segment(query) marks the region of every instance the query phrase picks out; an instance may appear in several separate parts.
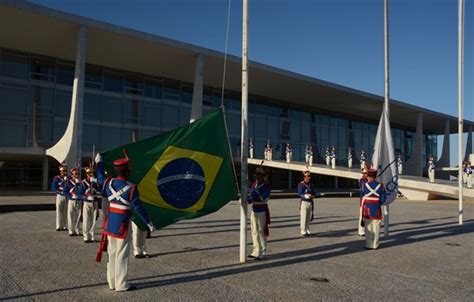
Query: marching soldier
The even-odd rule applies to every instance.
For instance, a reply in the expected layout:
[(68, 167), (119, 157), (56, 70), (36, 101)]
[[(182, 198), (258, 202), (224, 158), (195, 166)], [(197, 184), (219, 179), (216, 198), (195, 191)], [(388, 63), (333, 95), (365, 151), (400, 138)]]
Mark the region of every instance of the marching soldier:
[(332, 169), (335, 169), (336, 167), (336, 151), (335, 147), (332, 147), (331, 154), (330, 152), (331, 163)]
[(266, 182), (267, 170), (261, 166), (256, 169), (255, 174), (256, 179), (252, 185), (247, 198), (248, 203), (252, 205), (252, 210), (250, 219), (251, 223), (251, 231), (252, 235), (253, 251), (248, 257), (256, 260), (260, 260), (266, 256), (266, 250), (267, 238), (269, 235), (270, 214), (268, 206), (268, 201), (270, 197), (271, 191), (269, 184)]
[(367, 172), (367, 180), (362, 191), (363, 207), (363, 221), (365, 232), (365, 249), (377, 249), (379, 244), (380, 223), (383, 217), (382, 214), (382, 206), (386, 198), (386, 192), (383, 184), (380, 183), (375, 180), (377, 173), (377, 169), (369, 169)]
[(300, 211), (300, 231), (302, 236), (311, 236), (312, 234), (309, 229), (310, 222), (312, 222), (314, 218), (314, 205), (313, 198), (317, 195), (312, 184), (310, 183), (311, 179), (311, 172), (307, 170), (303, 172), (303, 180), (298, 185), (297, 191), (300, 198), (300, 203), (299, 207)]
[(253, 159), (254, 155), (254, 144), (253, 139), (250, 139), (249, 146), (249, 158), (252, 159)]
[(347, 158), (348, 160), (348, 168), (351, 169), (352, 167), (353, 162), (352, 161), (352, 150), (349, 146)]
[(94, 233), (96, 220), (98, 213), (98, 209), (97, 200), (99, 197), (99, 186), (97, 180), (94, 175), (94, 168), (92, 165), (86, 168), (86, 179), (83, 180), (79, 188), (79, 193), (82, 197), (83, 205), (82, 211), (83, 219), (83, 236), (84, 242), (88, 243), (95, 242)]
[(331, 154), (330, 149), (331, 148), (327, 147), (325, 152), (326, 164), (328, 166), (330, 166), (330, 158)]
[(67, 199), (64, 192), (64, 188), (68, 180), (67, 171), (67, 167), (63, 165), (59, 165), (59, 175), (56, 175), (53, 179), (51, 187), (52, 191), (56, 193), (56, 231), (62, 231), (67, 230), (67, 225), (66, 227), (67, 219)]
[(107, 250), (108, 254), (107, 273), (108, 284), (110, 289), (118, 291), (129, 291), (137, 289), (137, 286), (129, 285), (127, 281), (128, 267), (128, 261), (130, 250), (130, 222), (132, 215), (132, 210), (137, 213), (142, 220), (152, 232), (156, 230), (148, 215), (143, 208), (141, 203), (136, 185), (128, 181), (129, 174), (130, 174), (128, 158), (121, 158), (114, 161), (113, 164), (117, 174), (117, 178), (105, 177), (104, 168), (104, 164), (102, 160), (102, 156), (98, 153), (95, 159), (97, 166), (98, 183), (102, 189), (103, 195), (107, 197), (109, 201), (109, 205), (108, 214), (105, 221), (101, 245), (103, 244), (104, 236), (108, 236), (108, 243)]
[(313, 154), (312, 147), (309, 143), (306, 147), (305, 153), (305, 157), (307, 165), (312, 166), (313, 160)]
[(401, 175), (403, 174), (403, 160), (401, 154), (398, 154), (397, 161), (398, 174)]
[(467, 188), (471, 189), (473, 188), (472, 181), (473, 183), (472, 179), (473, 175), (472, 177), (473, 172), (472, 169), (471, 162), (468, 162), (466, 166), (466, 172), (467, 184)]
[(292, 159), (292, 147), (288, 142), (286, 145), (286, 159), (287, 163), (290, 163)]
[(365, 168), (366, 166), (366, 154), (364, 150), (362, 148), (360, 156), (360, 161), (361, 169)]
[(359, 202), (359, 210), (358, 231), (358, 235), (360, 236), (364, 236), (365, 232), (363, 224), (363, 191), (368, 180), (367, 179), (367, 169), (365, 166), (361, 171), (361, 175), (358, 182), (359, 184), (360, 195)]
[(430, 183), (434, 183), (435, 177), (435, 166), (434, 159), (432, 155), (430, 155), (428, 161), (428, 171), (429, 181)]
[(75, 167), (71, 169), (71, 176), (68, 180), (64, 188), (65, 194), (68, 200), (68, 210), (67, 214), (68, 228), (69, 236), (75, 236), (79, 235), (80, 210), (81, 208), (81, 198), (80, 194), (79, 189), (81, 182), (79, 178), (79, 169)]

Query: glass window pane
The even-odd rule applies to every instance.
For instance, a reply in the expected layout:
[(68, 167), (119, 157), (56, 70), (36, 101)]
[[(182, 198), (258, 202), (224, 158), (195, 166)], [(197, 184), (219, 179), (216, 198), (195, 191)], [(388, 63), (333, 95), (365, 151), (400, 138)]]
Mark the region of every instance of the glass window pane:
[(163, 107), (163, 111), (162, 115), (163, 121), (163, 127), (167, 130), (169, 130), (174, 129), (178, 127), (179, 117), (179, 106), (170, 104), (165, 104)]
[(123, 118), (124, 118), (123, 122), (126, 123), (140, 123), (141, 119), (142, 113), (143, 102), (138, 100), (124, 99), (122, 100), (123, 112)]
[(84, 96), (84, 120), (96, 121), (100, 121), (101, 117), (100, 118), (101, 99), (101, 95), (89, 93), (85, 93)]
[(120, 99), (104, 96), (102, 100), (101, 112), (102, 116), (102, 121), (109, 122), (113, 122), (122, 123), (122, 108), (121, 99)]
[(123, 87), (124, 83), (123, 74), (117, 72), (107, 71), (105, 69), (104, 74), (104, 91), (108, 91), (112, 92), (123, 93)]
[(33, 107), (33, 111), (35, 114), (46, 115), (53, 115), (54, 93), (54, 89), (50, 88), (43, 87), (37, 86), (32, 86), (30, 89), (31, 98)]
[(74, 65), (72, 64), (62, 63), (58, 63), (57, 66), (57, 75), (56, 82), (59, 84), (71, 86), (73, 85), (74, 75)]
[(185, 85), (182, 85), (181, 90), (181, 100), (182, 102), (191, 104), (192, 103), (193, 91), (193, 87)]
[(145, 82), (145, 96), (149, 97), (154, 98), (162, 99), (163, 89), (162, 81), (150, 79), (146, 79)]
[(56, 72), (56, 63), (54, 59), (44, 57), (40, 56), (31, 56), (31, 78), (34, 79), (48, 81), (54, 81)]
[(18, 116), (26, 118), (28, 111), (28, 92), (25, 90), (21, 90), (13, 88), (5, 87), (0, 86), (0, 96), (1, 94), (0, 103), (0, 113), (6, 114), (10, 116)]
[(11, 52), (4, 51), (2, 57), (2, 74), (6, 76), (14, 77), (19, 78), (24, 78), (22, 79), (28, 78), (29, 74), (29, 60), (28, 56)]
[(94, 145), (95, 147), (95, 151), (97, 152), (99, 147), (100, 139), (100, 126), (94, 125), (84, 124), (83, 127), (83, 150), (87, 152), (92, 152), (93, 148)]
[(191, 109), (187, 107), (182, 106), (180, 109), (180, 119), (179, 126), (183, 126), (189, 123), (190, 121), (191, 113)]
[(120, 146), (122, 143), (122, 132), (121, 128), (103, 126), (101, 129), (100, 134), (100, 150), (106, 150)]
[(139, 74), (131, 73), (126, 73), (125, 76), (125, 93), (131, 94), (142, 95), (143, 95), (144, 91), (144, 82), (143, 75)]
[(161, 129), (161, 104), (157, 105), (152, 105), (146, 102), (145, 101), (144, 118), (144, 124), (146, 125), (160, 127)]
[(90, 65), (86, 65), (85, 83), (85, 87), (93, 88), (102, 89), (102, 68), (100, 67)]
[(27, 130), (26, 124), (20, 123), (10, 122), (0, 118), (0, 146), (13, 147), (26, 147), (26, 128)]

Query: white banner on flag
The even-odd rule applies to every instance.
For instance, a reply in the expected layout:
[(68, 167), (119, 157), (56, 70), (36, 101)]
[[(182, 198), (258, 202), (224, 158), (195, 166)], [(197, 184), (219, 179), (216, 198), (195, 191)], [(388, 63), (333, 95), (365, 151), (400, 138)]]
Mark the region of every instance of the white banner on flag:
[(377, 132), (374, 147), (374, 152), (372, 160), (372, 167), (378, 169), (377, 180), (385, 185), (386, 192), (387, 196), (385, 205), (387, 205), (394, 201), (398, 193), (398, 175), (397, 162), (395, 156), (391, 131), (388, 115), (384, 106)]

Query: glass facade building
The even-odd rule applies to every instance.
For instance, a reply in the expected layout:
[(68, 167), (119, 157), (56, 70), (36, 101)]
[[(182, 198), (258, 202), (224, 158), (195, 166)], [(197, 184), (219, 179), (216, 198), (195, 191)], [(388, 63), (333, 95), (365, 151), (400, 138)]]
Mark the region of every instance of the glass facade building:
[[(164, 132), (189, 123), (193, 91), (193, 84), (170, 79), (86, 64), (85, 79), (83, 127), (83, 151), (85, 155), (90, 154), (94, 145), (96, 151), (102, 151)], [(62, 137), (69, 119), (74, 71), (74, 62), (4, 48), (0, 48), (0, 148), (49, 148)], [(326, 147), (336, 147), (338, 165), (346, 165), (348, 147), (353, 146), (357, 158), (363, 148), (371, 156), (378, 122), (352, 119), (348, 116), (336, 116), (311, 108), (297, 107), (283, 100), (276, 100), (254, 95), (249, 95), (249, 137), (254, 138), (256, 158), (263, 158), (264, 146), (268, 139), (274, 147), (274, 159), (283, 159), (286, 142), (293, 144), (293, 158), (297, 161), (304, 161), (305, 145), (312, 144), (316, 157), (316, 162), (322, 161)], [(0, 157), (0, 187), (41, 187), (41, 159), (16, 160)], [(226, 90), (224, 100), (230, 138), (234, 156), (238, 156), (240, 141), (240, 92)], [(412, 155), (415, 135), (412, 129), (392, 128), (396, 152), (402, 154), (406, 161)], [(221, 105), (221, 88), (203, 86), (203, 114)], [(423, 159), (430, 153), (437, 157), (437, 135), (423, 134)], [(52, 161), (50, 173), (54, 173), (56, 166)]]

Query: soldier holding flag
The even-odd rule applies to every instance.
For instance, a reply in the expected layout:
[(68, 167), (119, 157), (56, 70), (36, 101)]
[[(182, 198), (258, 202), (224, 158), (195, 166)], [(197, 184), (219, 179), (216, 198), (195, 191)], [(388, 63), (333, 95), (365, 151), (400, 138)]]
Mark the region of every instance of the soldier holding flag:
[[(102, 189), (102, 194), (108, 198), (109, 204), (108, 214), (105, 220), (103, 234), (101, 242), (101, 248), (104, 245), (105, 235), (108, 239), (107, 253), (108, 251), (107, 277), (109, 288), (118, 291), (129, 291), (137, 289), (137, 287), (129, 284), (127, 280), (128, 270), (128, 261), (130, 250), (130, 222), (132, 215), (132, 210), (137, 213), (143, 222), (147, 225), (151, 232), (156, 230), (153, 224), (141, 204), (138, 191), (135, 184), (128, 181), (130, 173), (129, 162), (128, 158), (121, 158), (114, 161), (113, 164), (117, 174), (117, 178), (105, 177), (104, 164), (102, 160), (102, 156), (98, 153), (96, 157), (98, 181)], [(101, 251), (99, 251), (96, 261), (100, 261)]]
[(379, 244), (380, 223), (382, 219), (382, 206), (386, 199), (386, 194), (384, 185), (376, 181), (377, 169), (369, 169), (367, 173), (367, 181), (362, 190), (363, 218), (362, 223), (364, 225), (365, 233), (365, 249), (377, 249)]
[(253, 247), (253, 251), (248, 257), (256, 260), (260, 260), (264, 258), (266, 254), (267, 237), (269, 236), (269, 230), (268, 226), (270, 223), (270, 215), (268, 205), (268, 201), (270, 197), (271, 191), (269, 184), (266, 181), (267, 171), (263, 166), (258, 166), (255, 172), (256, 179), (252, 185), (247, 199), (248, 203), (252, 205), (252, 210), (250, 219), (251, 221), (251, 228)]

